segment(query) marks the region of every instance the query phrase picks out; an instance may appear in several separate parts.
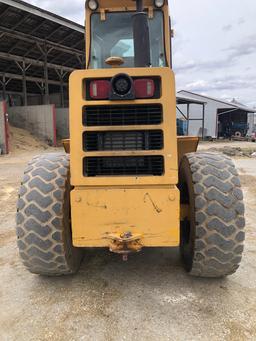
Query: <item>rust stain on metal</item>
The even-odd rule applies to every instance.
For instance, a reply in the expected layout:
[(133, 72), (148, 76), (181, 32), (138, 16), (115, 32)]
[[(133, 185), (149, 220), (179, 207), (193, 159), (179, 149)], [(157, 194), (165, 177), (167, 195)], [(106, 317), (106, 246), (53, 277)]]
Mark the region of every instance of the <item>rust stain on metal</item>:
[(107, 205), (103, 205), (95, 204), (87, 202), (87, 205), (92, 207), (104, 209), (107, 209)]
[(108, 222), (103, 224), (105, 225), (103, 226), (114, 226), (118, 227), (120, 225), (127, 225), (127, 222)]
[(153, 206), (157, 213), (161, 213), (162, 211), (162, 209), (157, 206), (151, 197), (149, 193), (146, 193), (144, 197), (144, 201), (146, 204), (146, 198), (148, 197)]

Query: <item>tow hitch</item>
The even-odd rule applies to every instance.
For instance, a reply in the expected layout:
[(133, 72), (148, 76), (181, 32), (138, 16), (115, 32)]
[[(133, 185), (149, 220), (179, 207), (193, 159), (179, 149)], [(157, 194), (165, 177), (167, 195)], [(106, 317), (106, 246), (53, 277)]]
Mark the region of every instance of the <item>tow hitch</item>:
[(109, 248), (111, 252), (120, 254), (123, 256), (123, 260), (126, 261), (128, 260), (128, 254), (132, 252), (137, 252), (141, 251), (142, 247), (141, 238), (143, 237), (139, 234), (131, 234), (133, 233), (129, 231), (121, 234), (109, 234), (106, 238), (110, 239), (110, 243)]

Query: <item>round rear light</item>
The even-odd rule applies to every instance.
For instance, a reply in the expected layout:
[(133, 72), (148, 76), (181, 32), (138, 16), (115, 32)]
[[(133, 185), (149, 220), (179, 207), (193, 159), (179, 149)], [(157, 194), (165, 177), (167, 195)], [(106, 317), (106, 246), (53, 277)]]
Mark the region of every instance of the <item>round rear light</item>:
[(155, 7), (160, 8), (164, 6), (165, 2), (165, 0), (154, 0), (154, 3)]
[(88, 3), (88, 8), (93, 11), (96, 11), (98, 8), (98, 2), (95, 0), (89, 0)]
[(112, 88), (114, 93), (119, 96), (124, 96), (128, 94), (131, 91), (132, 87), (132, 80), (128, 75), (124, 74), (120, 74), (113, 77), (112, 82)]

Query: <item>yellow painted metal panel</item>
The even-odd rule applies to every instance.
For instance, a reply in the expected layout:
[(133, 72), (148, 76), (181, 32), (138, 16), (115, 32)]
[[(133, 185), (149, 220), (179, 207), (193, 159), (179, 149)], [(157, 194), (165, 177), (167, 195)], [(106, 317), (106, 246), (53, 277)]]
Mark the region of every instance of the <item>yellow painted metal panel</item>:
[[(71, 182), (73, 186), (134, 185), (146, 185), (177, 184), (178, 178), (178, 169), (176, 127), (176, 105), (174, 76), (172, 71), (168, 68), (137, 68), (125, 69), (125, 72), (132, 77), (153, 77), (160, 76), (162, 83), (161, 99), (141, 100), (111, 101), (86, 101), (84, 84), (86, 79), (91, 78), (113, 77), (116, 74), (124, 72), (124, 69), (118, 69), (95, 70), (83, 70), (73, 72), (70, 78), (70, 135), (71, 139), (70, 143), (71, 163)], [(150, 127), (155, 129), (162, 128), (164, 135), (164, 149), (156, 152), (148, 153), (149, 152), (131, 151), (106, 153), (106, 152), (97, 153), (97, 155), (137, 155), (156, 154), (164, 156), (165, 164), (165, 172), (163, 176), (136, 176), (94, 177), (92, 178), (83, 176), (83, 170), (82, 161), (84, 157), (94, 155), (90, 152), (84, 152), (82, 146), (82, 135), (84, 131), (93, 129), (82, 126), (82, 109), (84, 105), (107, 105), (148, 104), (155, 104), (160, 103), (163, 108), (163, 124)], [(141, 126), (130, 126), (125, 129), (134, 130), (141, 129)], [(122, 129), (122, 127), (104, 127), (104, 130), (111, 130)], [(98, 126), (93, 130), (98, 130)]]
[(198, 145), (199, 141), (199, 137), (195, 136), (178, 136), (177, 143), (178, 141), (178, 156), (179, 164), (184, 154), (194, 152), (196, 152)]
[[(176, 122), (176, 106), (174, 74), (171, 69), (167, 68), (119, 68), (75, 71), (70, 78), (70, 126), (71, 184), (75, 187), (71, 193), (72, 227), (73, 242), (76, 247), (105, 247), (110, 246), (109, 236), (115, 236), (122, 239), (122, 235), (137, 237), (141, 236), (140, 243), (144, 246), (179, 246), (179, 223), (180, 217), (179, 192), (176, 186), (178, 179), (178, 168)], [(119, 73), (126, 73), (132, 77), (161, 77), (161, 97), (157, 99), (117, 101), (86, 101), (85, 88), (85, 79), (110, 78)], [(97, 105), (126, 105), (128, 104), (161, 104), (163, 111), (163, 123), (158, 125), (91, 127), (85, 127), (82, 123), (82, 111), (84, 106)], [(118, 151), (84, 152), (82, 146), (82, 134), (86, 131), (106, 131), (135, 130), (139, 129), (162, 129), (164, 134), (164, 149), (156, 151)], [(163, 176), (130, 176), (84, 177), (82, 161), (85, 156), (111, 156), (128, 155), (163, 155), (165, 171)], [(135, 2), (131, 0), (99, 0), (99, 10), (104, 18), (104, 11), (135, 11)], [(170, 65), (170, 33), (168, 7), (168, 1), (162, 9), (164, 14), (165, 48), (168, 65)], [(88, 66), (91, 41), (90, 20), (91, 11), (87, 9), (86, 14), (86, 66)], [(145, 7), (149, 12), (149, 17), (153, 16), (151, 0), (144, 0)], [(136, 241), (133, 245), (136, 249)]]
[(179, 246), (179, 220), (180, 222), (179, 192), (175, 185), (171, 187), (147, 188), (91, 188), (74, 189), (71, 193), (72, 221), (73, 227), (73, 245), (79, 247), (108, 247), (110, 243), (108, 236), (112, 234), (121, 235), (123, 233), (130, 232), (134, 235), (141, 235), (141, 242), (143, 246), (153, 247), (174, 246)]

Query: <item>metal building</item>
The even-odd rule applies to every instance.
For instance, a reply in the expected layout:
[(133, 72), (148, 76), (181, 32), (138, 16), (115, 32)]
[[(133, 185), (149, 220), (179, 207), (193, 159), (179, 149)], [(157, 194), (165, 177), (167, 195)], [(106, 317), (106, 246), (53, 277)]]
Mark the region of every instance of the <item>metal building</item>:
[(84, 67), (84, 49), (85, 51), (84, 27), (61, 17), (19, 0), (0, 0), (0, 100), (5, 99), (11, 105), (57, 104), (55, 106), (65, 106), (68, 102), (68, 79), (70, 72), (76, 69), (80, 69)]
[[(202, 100), (193, 98), (177, 92), (176, 97), (177, 120), (177, 131), (178, 135), (189, 135), (190, 123), (194, 121), (200, 121), (200, 123), (196, 122), (202, 127), (198, 132), (198, 136), (200, 136), (203, 140), (204, 138), (205, 115), (205, 108), (206, 102)], [(195, 110), (196, 108), (197, 115), (192, 117), (191, 116), (190, 114), (191, 110), (191, 105)], [(185, 112), (184, 110), (182, 111), (185, 107)]]
[(245, 136), (251, 133), (254, 128), (254, 114), (256, 110), (235, 101), (229, 102), (219, 99), (214, 98), (183, 90), (180, 90), (177, 95), (182, 95), (200, 101), (205, 102), (204, 115), (204, 120), (198, 120), (201, 116), (198, 106), (192, 103), (189, 108), (189, 113), (187, 106), (183, 104), (178, 105), (179, 110), (177, 110), (177, 117), (181, 117), (180, 111), (186, 115), (188, 119), (188, 134), (193, 135), (216, 138), (229, 138), (232, 136)]

